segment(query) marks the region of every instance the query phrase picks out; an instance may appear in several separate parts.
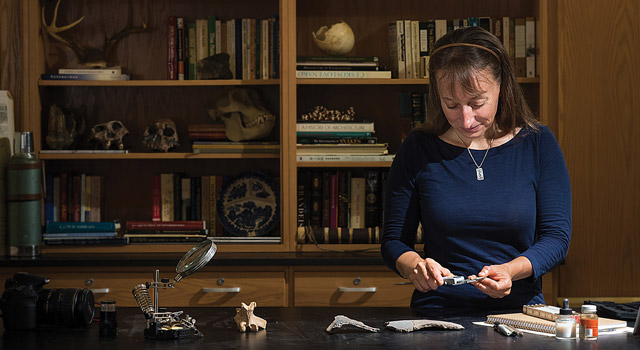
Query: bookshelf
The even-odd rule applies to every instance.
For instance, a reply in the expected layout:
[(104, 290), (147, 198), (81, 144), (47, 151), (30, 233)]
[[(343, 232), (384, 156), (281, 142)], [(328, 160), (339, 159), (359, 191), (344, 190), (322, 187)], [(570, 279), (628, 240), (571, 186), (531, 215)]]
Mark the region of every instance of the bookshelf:
[[(353, 169), (360, 172), (370, 168), (387, 169), (392, 162), (296, 162), (296, 117), (317, 105), (340, 109), (354, 106), (358, 117), (375, 120), (378, 139), (389, 144), (389, 153), (395, 153), (401, 142), (401, 131), (397, 125), (398, 93), (415, 91), (428, 92), (426, 79), (295, 79), (296, 55), (314, 56), (323, 55), (313, 42), (311, 35), (317, 28), (343, 20), (352, 26), (357, 41), (349, 56), (381, 56), (383, 66), (390, 66), (387, 24), (396, 19), (426, 20), (436, 18), (452, 19), (471, 16), (510, 17), (536, 17), (538, 77), (518, 79), (534, 111), (544, 120), (545, 114), (540, 102), (548, 95), (545, 78), (546, 57), (544, 51), (548, 5), (546, 0), (529, 0), (516, 3), (506, 0), (482, 2), (467, 0), (451, 3), (439, 0), (417, 2), (374, 0), (309, 2), (301, 0), (175, 1), (133, 2), (132, 23), (146, 22), (150, 28), (146, 32), (132, 35), (121, 41), (114, 52), (113, 61), (125, 68), (131, 76), (130, 81), (65, 81), (39, 80), (40, 74), (50, 73), (75, 61), (75, 57), (69, 49), (52, 41), (38, 29), (40, 25), (40, 1), (28, 0), (21, 9), (24, 20), (23, 38), (30, 43), (24, 54), (25, 67), (31, 67), (20, 74), (25, 83), (20, 124), (24, 130), (34, 130), (36, 149), (45, 149), (48, 107), (53, 103), (77, 107), (85, 103), (88, 109), (87, 126), (110, 120), (121, 120), (131, 133), (124, 139), (131, 152), (124, 154), (40, 154), (48, 172), (71, 171), (105, 175), (109, 187), (102, 214), (105, 220), (142, 220), (151, 218), (149, 181), (152, 175), (167, 172), (180, 172), (196, 175), (216, 174), (233, 175), (241, 171), (265, 170), (277, 179), (280, 190), (281, 222), (270, 235), (281, 235), (281, 244), (244, 245), (240, 244), (225, 245), (226, 251), (245, 252), (276, 252), (321, 251), (312, 244), (296, 244), (296, 202), (297, 173), (299, 169)], [(193, 19), (204, 14), (214, 14), (223, 20), (240, 17), (265, 18), (278, 15), (280, 28), (280, 79), (166, 81), (166, 20), (171, 15)], [(212, 107), (212, 97), (217, 91), (230, 87), (249, 87), (258, 91), (269, 108), (277, 117), (276, 127), (267, 140), (280, 142), (280, 154), (191, 154), (186, 131), (187, 122), (210, 122), (206, 110)], [(85, 19), (71, 35), (80, 42), (99, 45), (103, 37), (120, 29), (126, 24), (129, 2), (125, 0), (109, 0), (93, 2), (62, 0), (57, 23), (66, 24), (84, 15)], [(149, 152), (141, 146), (140, 137), (147, 123), (159, 117), (171, 117), (181, 129), (179, 149), (168, 153)], [(79, 252), (104, 253), (123, 251), (129, 253), (182, 251), (185, 247), (166, 245), (136, 245), (117, 249), (110, 247), (48, 247), (44, 251), (67, 253)], [(329, 250), (376, 249), (375, 245), (325, 245)]]

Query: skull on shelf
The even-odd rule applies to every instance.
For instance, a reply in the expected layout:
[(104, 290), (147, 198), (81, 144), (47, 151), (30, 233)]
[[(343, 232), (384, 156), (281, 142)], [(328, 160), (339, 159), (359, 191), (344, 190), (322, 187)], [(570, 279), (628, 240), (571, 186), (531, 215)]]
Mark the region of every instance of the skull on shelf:
[(164, 118), (153, 121), (145, 130), (143, 137), (143, 144), (147, 147), (153, 150), (168, 152), (172, 148), (179, 146), (178, 139), (178, 134), (175, 123), (170, 119)]
[(97, 144), (100, 148), (106, 150), (113, 149), (124, 150), (123, 138), (130, 133), (121, 122), (116, 120), (115, 120), (95, 125), (91, 130), (91, 140)]
[(80, 115), (76, 114), (69, 110), (60, 108), (55, 103), (50, 107), (48, 123), (48, 133), (45, 139), (46, 144), (52, 149), (57, 150), (69, 149), (78, 142), (85, 128), (85, 122), (82, 112)]
[(243, 88), (234, 88), (229, 90), (227, 94), (220, 98), (215, 103), (215, 109), (209, 110), (209, 114), (214, 120), (221, 119), (225, 125), (225, 130), (227, 138), (232, 141), (238, 141), (260, 139), (269, 135), (275, 123), (275, 116), (268, 111), (261, 101), (258, 94), (255, 90)]

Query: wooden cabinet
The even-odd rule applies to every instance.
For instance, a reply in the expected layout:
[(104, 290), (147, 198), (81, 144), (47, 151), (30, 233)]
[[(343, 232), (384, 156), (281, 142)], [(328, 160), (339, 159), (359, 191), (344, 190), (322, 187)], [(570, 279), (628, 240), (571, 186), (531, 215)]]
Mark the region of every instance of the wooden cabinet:
[(295, 269), (293, 273), (293, 306), (346, 307), (408, 307), (413, 289), (413, 285), (398, 285), (398, 283), (407, 281), (382, 266), (376, 268), (356, 267), (347, 267), (338, 269), (318, 268)]
[[(243, 302), (248, 303), (255, 300), (259, 306), (269, 307), (288, 306), (286, 268), (256, 268), (241, 269), (236, 268), (224, 269), (204, 268), (196, 274), (183, 279), (172, 288), (159, 289), (159, 301), (161, 307), (221, 307), (238, 306)], [(153, 281), (154, 270), (139, 268), (102, 268), (98, 270), (94, 268), (43, 268), (22, 269), (22, 271), (49, 278), (50, 282), (43, 287), (48, 289), (63, 288), (91, 289), (97, 302), (104, 300), (115, 300), (118, 306), (138, 306), (132, 292), (135, 286)], [(175, 275), (175, 270), (163, 267), (160, 271), (160, 277), (172, 279)], [(0, 280), (4, 281), (16, 272), (3, 268), (0, 272)], [(154, 290), (149, 290), (151, 296)]]

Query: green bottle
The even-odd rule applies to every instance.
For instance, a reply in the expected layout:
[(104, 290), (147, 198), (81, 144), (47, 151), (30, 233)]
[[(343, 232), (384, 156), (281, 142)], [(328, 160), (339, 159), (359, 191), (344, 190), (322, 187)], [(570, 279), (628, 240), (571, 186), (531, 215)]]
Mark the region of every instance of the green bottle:
[(41, 174), (42, 170), (41, 163), (33, 151), (33, 141), (31, 132), (22, 132), (17, 134), (16, 141), (15, 154), (9, 161), (7, 165), (7, 202), (8, 236), (9, 256), (16, 257), (34, 257), (41, 254), (42, 237), (41, 216), (42, 180)]

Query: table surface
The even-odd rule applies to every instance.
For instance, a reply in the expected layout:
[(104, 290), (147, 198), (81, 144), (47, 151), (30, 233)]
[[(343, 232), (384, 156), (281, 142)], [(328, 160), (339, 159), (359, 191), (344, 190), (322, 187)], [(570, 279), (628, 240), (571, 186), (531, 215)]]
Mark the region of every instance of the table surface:
[[(425, 329), (408, 333), (404, 333), (383, 329), (386, 321), (425, 318), (416, 315), (408, 308), (262, 308), (258, 306), (254, 313), (268, 321), (266, 330), (243, 333), (239, 332), (233, 320), (235, 308), (186, 308), (181, 310), (197, 320), (196, 327), (205, 335), (178, 340), (160, 340), (144, 339), (143, 332), (147, 322), (139, 308), (117, 308), (118, 333), (116, 337), (106, 338), (98, 336), (99, 324), (95, 321), (87, 329), (51, 328), (23, 331), (3, 331), (0, 348), (25, 350), (66, 349), (178, 349), (326, 349), (330, 348), (369, 349), (377, 348), (384, 349), (394, 348), (401, 349), (519, 349), (640, 349), (640, 337), (629, 334), (601, 335), (597, 341), (558, 340), (554, 337), (526, 334), (522, 337), (504, 337), (489, 327), (475, 325), (471, 322), (483, 320), (485, 313), (469, 312), (430, 318), (455, 322), (465, 326), (464, 330)], [(337, 315), (343, 315), (381, 329), (380, 333), (372, 333), (350, 327), (333, 334), (326, 333), (326, 329)]]

